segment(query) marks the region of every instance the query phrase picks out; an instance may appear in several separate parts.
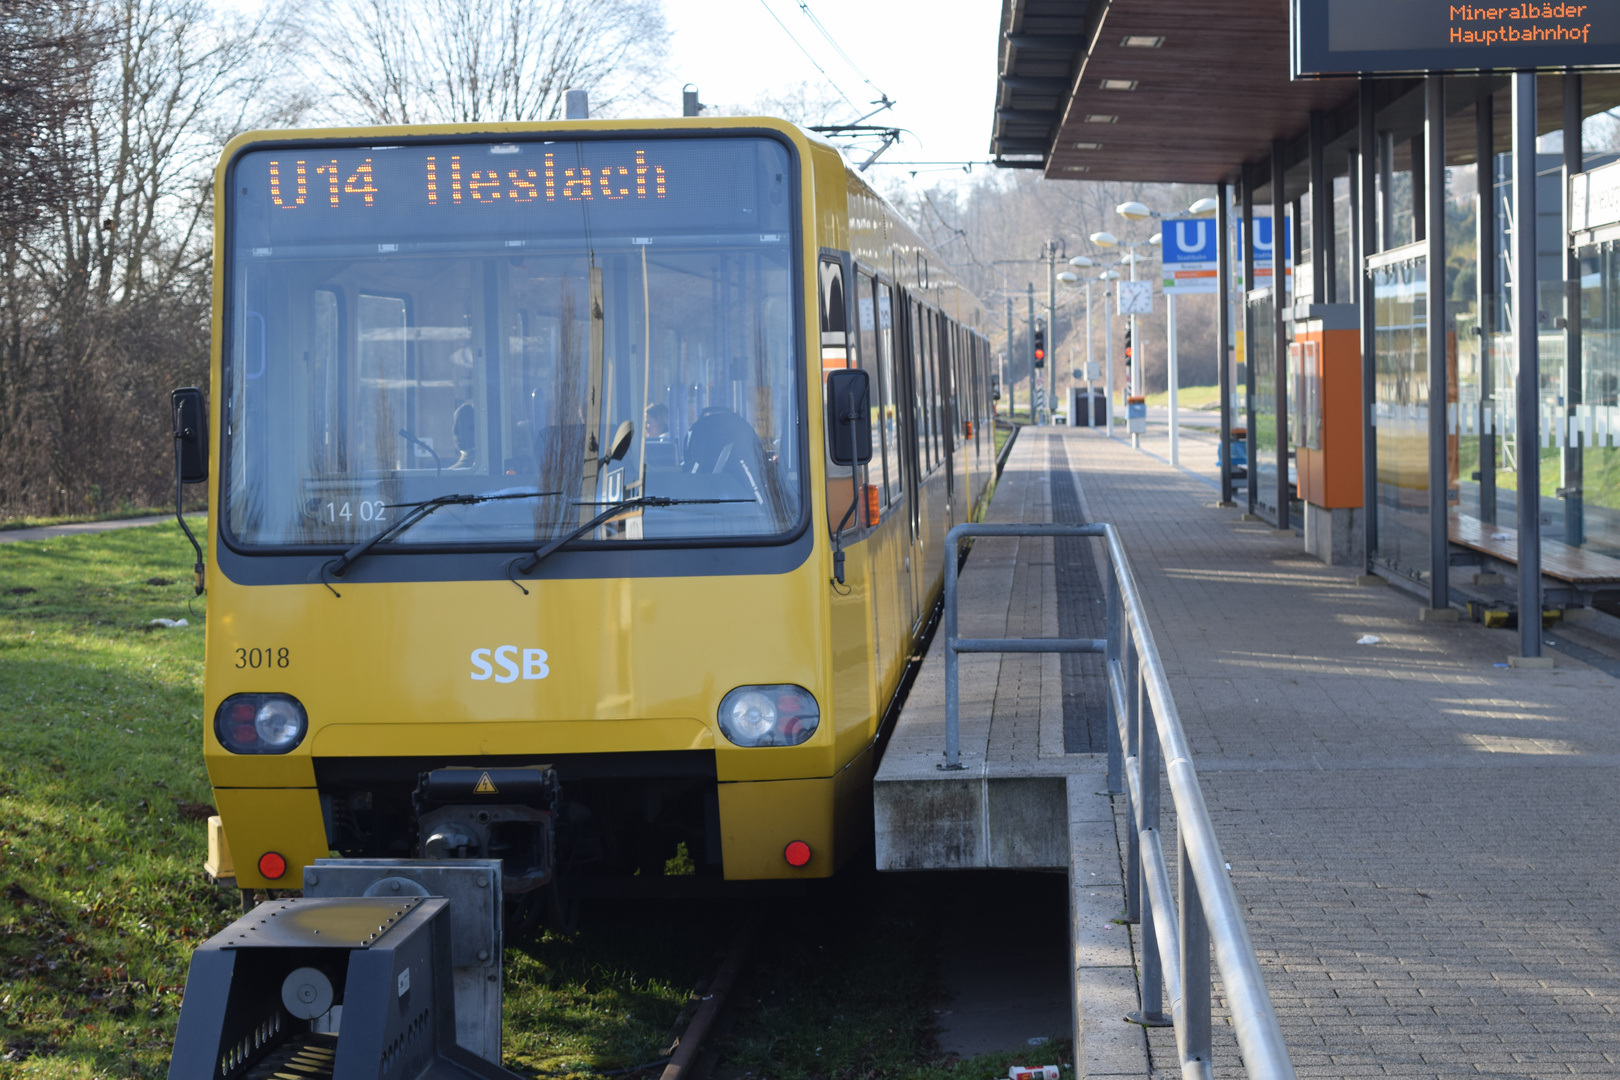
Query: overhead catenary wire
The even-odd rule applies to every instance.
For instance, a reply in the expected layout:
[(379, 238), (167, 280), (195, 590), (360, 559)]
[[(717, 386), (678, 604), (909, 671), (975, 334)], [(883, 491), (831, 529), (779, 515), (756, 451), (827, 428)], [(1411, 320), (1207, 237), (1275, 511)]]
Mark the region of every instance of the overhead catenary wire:
[(767, 0), (760, 0), (762, 5), (774, 21), (778, 24), (826, 81), (851, 108), (856, 110), (860, 108), (838, 84), (772, 8)]
[(797, 0), (797, 4), (801, 11), (839, 56), (862, 80), (865, 84), (880, 94), (883, 99), (887, 101), (887, 96), (864, 72), (838, 43), (811, 10), (805, 0)]

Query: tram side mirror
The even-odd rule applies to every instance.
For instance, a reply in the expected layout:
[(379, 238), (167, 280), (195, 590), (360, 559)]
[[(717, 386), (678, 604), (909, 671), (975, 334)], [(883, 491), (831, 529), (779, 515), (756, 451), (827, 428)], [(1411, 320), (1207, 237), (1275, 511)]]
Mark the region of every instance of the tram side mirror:
[(607, 456), (607, 461), (620, 461), (625, 457), (629, 450), (634, 434), (634, 424), (627, 419), (619, 425), (610, 444)]
[(865, 371), (846, 369), (833, 371), (827, 378), (827, 404), (829, 455), (834, 464), (845, 466), (866, 464), (872, 458), (872, 428), (870, 410), (869, 377)]
[(207, 411), (203, 391), (195, 386), (173, 390), (171, 397), (178, 479), (181, 484), (201, 483), (208, 479), (208, 460)]

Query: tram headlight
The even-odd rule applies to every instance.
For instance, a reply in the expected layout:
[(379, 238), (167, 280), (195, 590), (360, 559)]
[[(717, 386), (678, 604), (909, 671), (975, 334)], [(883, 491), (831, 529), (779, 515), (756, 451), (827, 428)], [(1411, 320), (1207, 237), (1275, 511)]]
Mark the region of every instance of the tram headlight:
[(227, 698), (216, 711), (215, 732), (221, 744), (229, 751), (240, 754), (285, 754), (298, 746), (307, 731), (307, 715), (302, 705), (292, 696), (281, 694), (238, 694)]
[(727, 694), (720, 704), (718, 716), (721, 731), (730, 742), (743, 747), (790, 746), (802, 743), (811, 737), (819, 727), (819, 707), (810, 693), (794, 685), (760, 685), (739, 687)]

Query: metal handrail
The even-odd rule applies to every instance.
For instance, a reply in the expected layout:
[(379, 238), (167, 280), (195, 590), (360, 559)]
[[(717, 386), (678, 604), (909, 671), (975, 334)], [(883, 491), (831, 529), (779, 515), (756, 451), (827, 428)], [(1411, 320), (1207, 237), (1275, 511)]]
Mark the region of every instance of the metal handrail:
[[(1221, 976), (1246, 1075), (1257, 1080), (1293, 1080), (1295, 1075), (1202, 793), (1160, 656), (1150, 630), (1136, 580), (1115, 527), (1110, 524), (969, 524), (956, 525), (948, 532), (945, 564), (946, 760), (941, 769), (960, 769), (958, 654), (962, 652), (1105, 653), (1108, 715), (1108, 784), (1111, 793), (1125, 795), (1133, 828), (1127, 831), (1127, 920), (1140, 922), (1142, 1023), (1153, 1025), (1173, 1024), (1184, 1080), (1205, 1080), (1212, 1076), (1211, 947)], [(956, 634), (960, 542), (971, 537), (1101, 537), (1109, 554), (1105, 638), (960, 639)], [(1168, 780), (1177, 820), (1178, 897), (1172, 891), (1159, 829), (1161, 767)], [(1165, 995), (1170, 998), (1170, 1017), (1162, 1010)]]

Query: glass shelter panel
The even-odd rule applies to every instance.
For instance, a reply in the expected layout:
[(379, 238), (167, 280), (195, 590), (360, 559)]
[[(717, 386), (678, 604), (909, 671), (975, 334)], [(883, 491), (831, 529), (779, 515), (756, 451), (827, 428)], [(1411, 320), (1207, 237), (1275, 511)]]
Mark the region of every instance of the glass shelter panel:
[(1580, 402), (1568, 410), (1573, 433), (1566, 432), (1567, 454), (1578, 456), (1584, 532), (1581, 546), (1605, 555), (1620, 556), (1620, 448), (1616, 444), (1620, 437), (1620, 242), (1611, 241), (1581, 250), (1581, 339)]
[(1377, 461), (1377, 561), (1396, 572), (1415, 579), (1425, 578), (1430, 569), (1428, 490), (1429, 486), (1428, 369), (1426, 335), (1428, 308), (1426, 261), (1421, 255), (1380, 261), (1372, 269), (1374, 287), (1376, 375), (1374, 415)]
[(594, 540), (769, 537), (786, 533), (802, 519), (803, 494), (791, 170), (788, 149), (768, 138), (308, 148), (251, 151), (233, 163), (229, 211), (224, 508), (228, 539), (242, 547), (346, 546), (374, 534), (418, 503), (452, 494), (503, 498), (440, 509), (394, 539), (402, 546), (523, 546), (561, 535), (618, 501), (645, 494), (693, 502), (632, 509), (596, 530)]
[(1276, 381), (1278, 374), (1275, 338), (1275, 309), (1271, 289), (1258, 289), (1250, 292), (1248, 298), (1250, 332), (1253, 340), (1252, 353), (1255, 366), (1254, 430), (1249, 433), (1249, 460), (1257, 476), (1256, 505), (1260, 514), (1273, 522), (1277, 521), (1278, 429), (1276, 410)]

